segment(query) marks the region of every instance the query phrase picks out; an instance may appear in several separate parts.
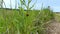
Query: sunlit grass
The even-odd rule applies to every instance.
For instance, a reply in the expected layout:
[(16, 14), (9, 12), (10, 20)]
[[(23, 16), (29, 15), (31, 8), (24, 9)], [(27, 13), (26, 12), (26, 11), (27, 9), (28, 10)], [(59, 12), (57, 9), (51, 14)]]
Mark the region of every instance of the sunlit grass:
[[(44, 28), (46, 22), (53, 18), (53, 12), (48, 9), (44, 9), (39, 11), (33, 11), (33, 10), (28, 12), (27, 14), (27, 12), (23, 10), (19, 11), (10, 10), (12, 11), (8, 10), (10, 11), (4, 10), (2, 9), (0, 12), (0, 34), (32, 34), (30, 33), (35, 34), (38, 32), (38, 34), (44, 34), (44, 31), (46, 34), (45, 30), (45, 26)], [(28, 14), (28, 17), (27, 15)]]

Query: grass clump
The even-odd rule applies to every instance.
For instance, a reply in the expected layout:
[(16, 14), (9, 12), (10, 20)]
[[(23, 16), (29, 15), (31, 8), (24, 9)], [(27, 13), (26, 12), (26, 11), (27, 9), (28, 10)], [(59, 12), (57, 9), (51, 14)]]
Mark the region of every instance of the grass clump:
[[(42, 34), (46, 34), (43, 32), (47, 32), (45, 30), (45, 26), (46, 22), (52, 19), (53, 18), (54, 18), (53, 12), (49, 9), (44, 9), (40, 11), (35, 11), (33, 10), (28, 12), (28, 13), (22, 9), (20, 10), (22, 11), (13, 11), (15, 10), (8, 11), (4, 11), (6, 12), (1, 11), (0, 18), (0, 34), (37, 34), (35, 33)], [(30, 16), (25, 16), (28, 14)], [(4, 13), (4, 14), (3, 15), (3, 13)]]
[(54, 15), (53, 11), (48, 8), (45, 8), (41, 10), (40, 13), (36, 19), (37, 19), (36, 22), (36, 26), (38, 26), (37, 30), (38, 28), (37, 32), (38, 30), (38, 34), (46, 34), (46, 25), (50, 22), (47, 22), (53, 19), (54, 19)]

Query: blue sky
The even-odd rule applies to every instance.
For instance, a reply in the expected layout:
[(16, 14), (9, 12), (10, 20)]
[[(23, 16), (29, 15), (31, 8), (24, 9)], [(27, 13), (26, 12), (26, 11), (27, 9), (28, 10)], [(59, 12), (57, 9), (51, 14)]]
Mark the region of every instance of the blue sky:
[[(54, 10), (52, 11), (59, 12), (60, 10), (60, 0), (37, 0), (36, 5), (35, 3), (34, 9), (41, 9), (42, 5), (43, 2), (43, 7), (51, 6), (50, 7)], [(6, 4), (7, 8), (10, 8), (10, 0), (4, 0), (5, 4)], [(12, 8), (16, 8), (15, 7), (15, 0), (11, 0), (12, 6)], [(36, 0), (32, 0), (31, 5), (30, 3), (30, 7), (35, 1)], [(16, 1), (18, 4), (19, 2), (19, 0)], [(27, 1), (26, 0), (26, 2), (27, 2)], [(18, 5), (17, 4), (17, 6), (18, 6)]]

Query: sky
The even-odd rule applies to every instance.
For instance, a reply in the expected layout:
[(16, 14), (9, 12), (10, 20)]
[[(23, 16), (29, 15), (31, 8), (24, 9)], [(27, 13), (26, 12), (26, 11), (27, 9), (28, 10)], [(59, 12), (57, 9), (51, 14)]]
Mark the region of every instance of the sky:
[[(51, 9), (55, 12), (60, 12), (60, 0), (37, 0), (35, 6), (32, 8), (40, 10), (41, 8), (41, 7), (45, 7), (50, 6)], [(7, 8), (10, 8), (10, 0), (4, 0), (5, 3)], [(11, 0), (12, 8), (15, 8), (15, 4), (15, 0)], [(36, 0), (32, 0), (31, 4), (29, 5), (32, 6), (35, 1)], [(17, 0), (16, 1), (18, 4), (17, 5), (17, 9), (18, 7), (19, 2), (21, 1)], [(26, 2), (27, 2), (27, 1), (26, 0)], [(43, 6), (42, 5), (43, 3)]]

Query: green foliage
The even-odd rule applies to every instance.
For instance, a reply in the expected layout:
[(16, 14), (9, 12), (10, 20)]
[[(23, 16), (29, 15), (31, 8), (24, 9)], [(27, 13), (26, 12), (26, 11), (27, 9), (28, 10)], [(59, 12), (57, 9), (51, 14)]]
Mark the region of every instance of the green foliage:
[[(30, 7), (30, 4), (32, 0), (28, 0), (28, 3), (26, 4), (26, 0), (20, 0), (21, 6), (22, 7), (23, 4), (26, 7), (27, 10), (31, 10), (34, 6), (36, 4), (36, 2)], [(37, 1), (37, 0), (36, 1)]]
[(60, 22), (60, 13), (55, 13), (55, 20), (59, 22)]
[(38, 26), (37, 30), (38, 28), (37, 32), (38, 31), (39, 34), (46, 34), (46, 25), (50, 22), (47, 22), (53, 19), (54, 19), (54, 15), (53, 11), (47, 8), (45, 8), (41, 10), (39, 15), (36, 21), (38, 22), (36, 22), (36, 26)]
[[(45, 25), (47, 22), (48, 21), (52, 19), (53, 18), (54, 18), (53, 12), (49, 9), (44, 9), (40, 11), (36, 11), (32, 10), (28, 12), (30, 13), (27, 13), (27, 12), (23, 10), (23, 8), (19, 11), (10, 10), (12, 11), (3, 10), (5, 11), (1, 10), (0, 13), (0, 34), (32, 34), (30, 33), (36, 34), (38, 31), (38, 34), (45, 34), (46, 33), (45, 29)], [(27, 17), (27, 15), (28, 15), (28, 16)]]
[[(40, 21), (41, 19), (44, 20), (44, 22), (54, 18), (54, 14), (53, 11), (47, 8), (46, 8), (42, 10), (41, 11), (40, 16), (41, 14)], [(43, 17), (43, 18), (42, 19), (42, 17)], [(47, 17), (48, 17), (48, 18), (47, 19)]]
[[(1, 14), (0, 19), (0, 30), (1, 28), (0, 33), (3, 34), (18, 34), (16, 33), (21, 34), (27, 34), (34, 33), (35, 34), (36, 30), (35, 31), (35, 26), (32, 26), (35, 24), (31, 21), (33, 21), (35, 15), (33, 10), (32, 13), (30, 10), (29, 16), (26, 16), (27, 12), (22, 9), (20, 13), (17, 11), (12, 11), (14, 10), (10, 11), (1, 11), (1, 12), (0, 16)], [(3, 13), (4, 13), (4, 14), (3, 15)]]

